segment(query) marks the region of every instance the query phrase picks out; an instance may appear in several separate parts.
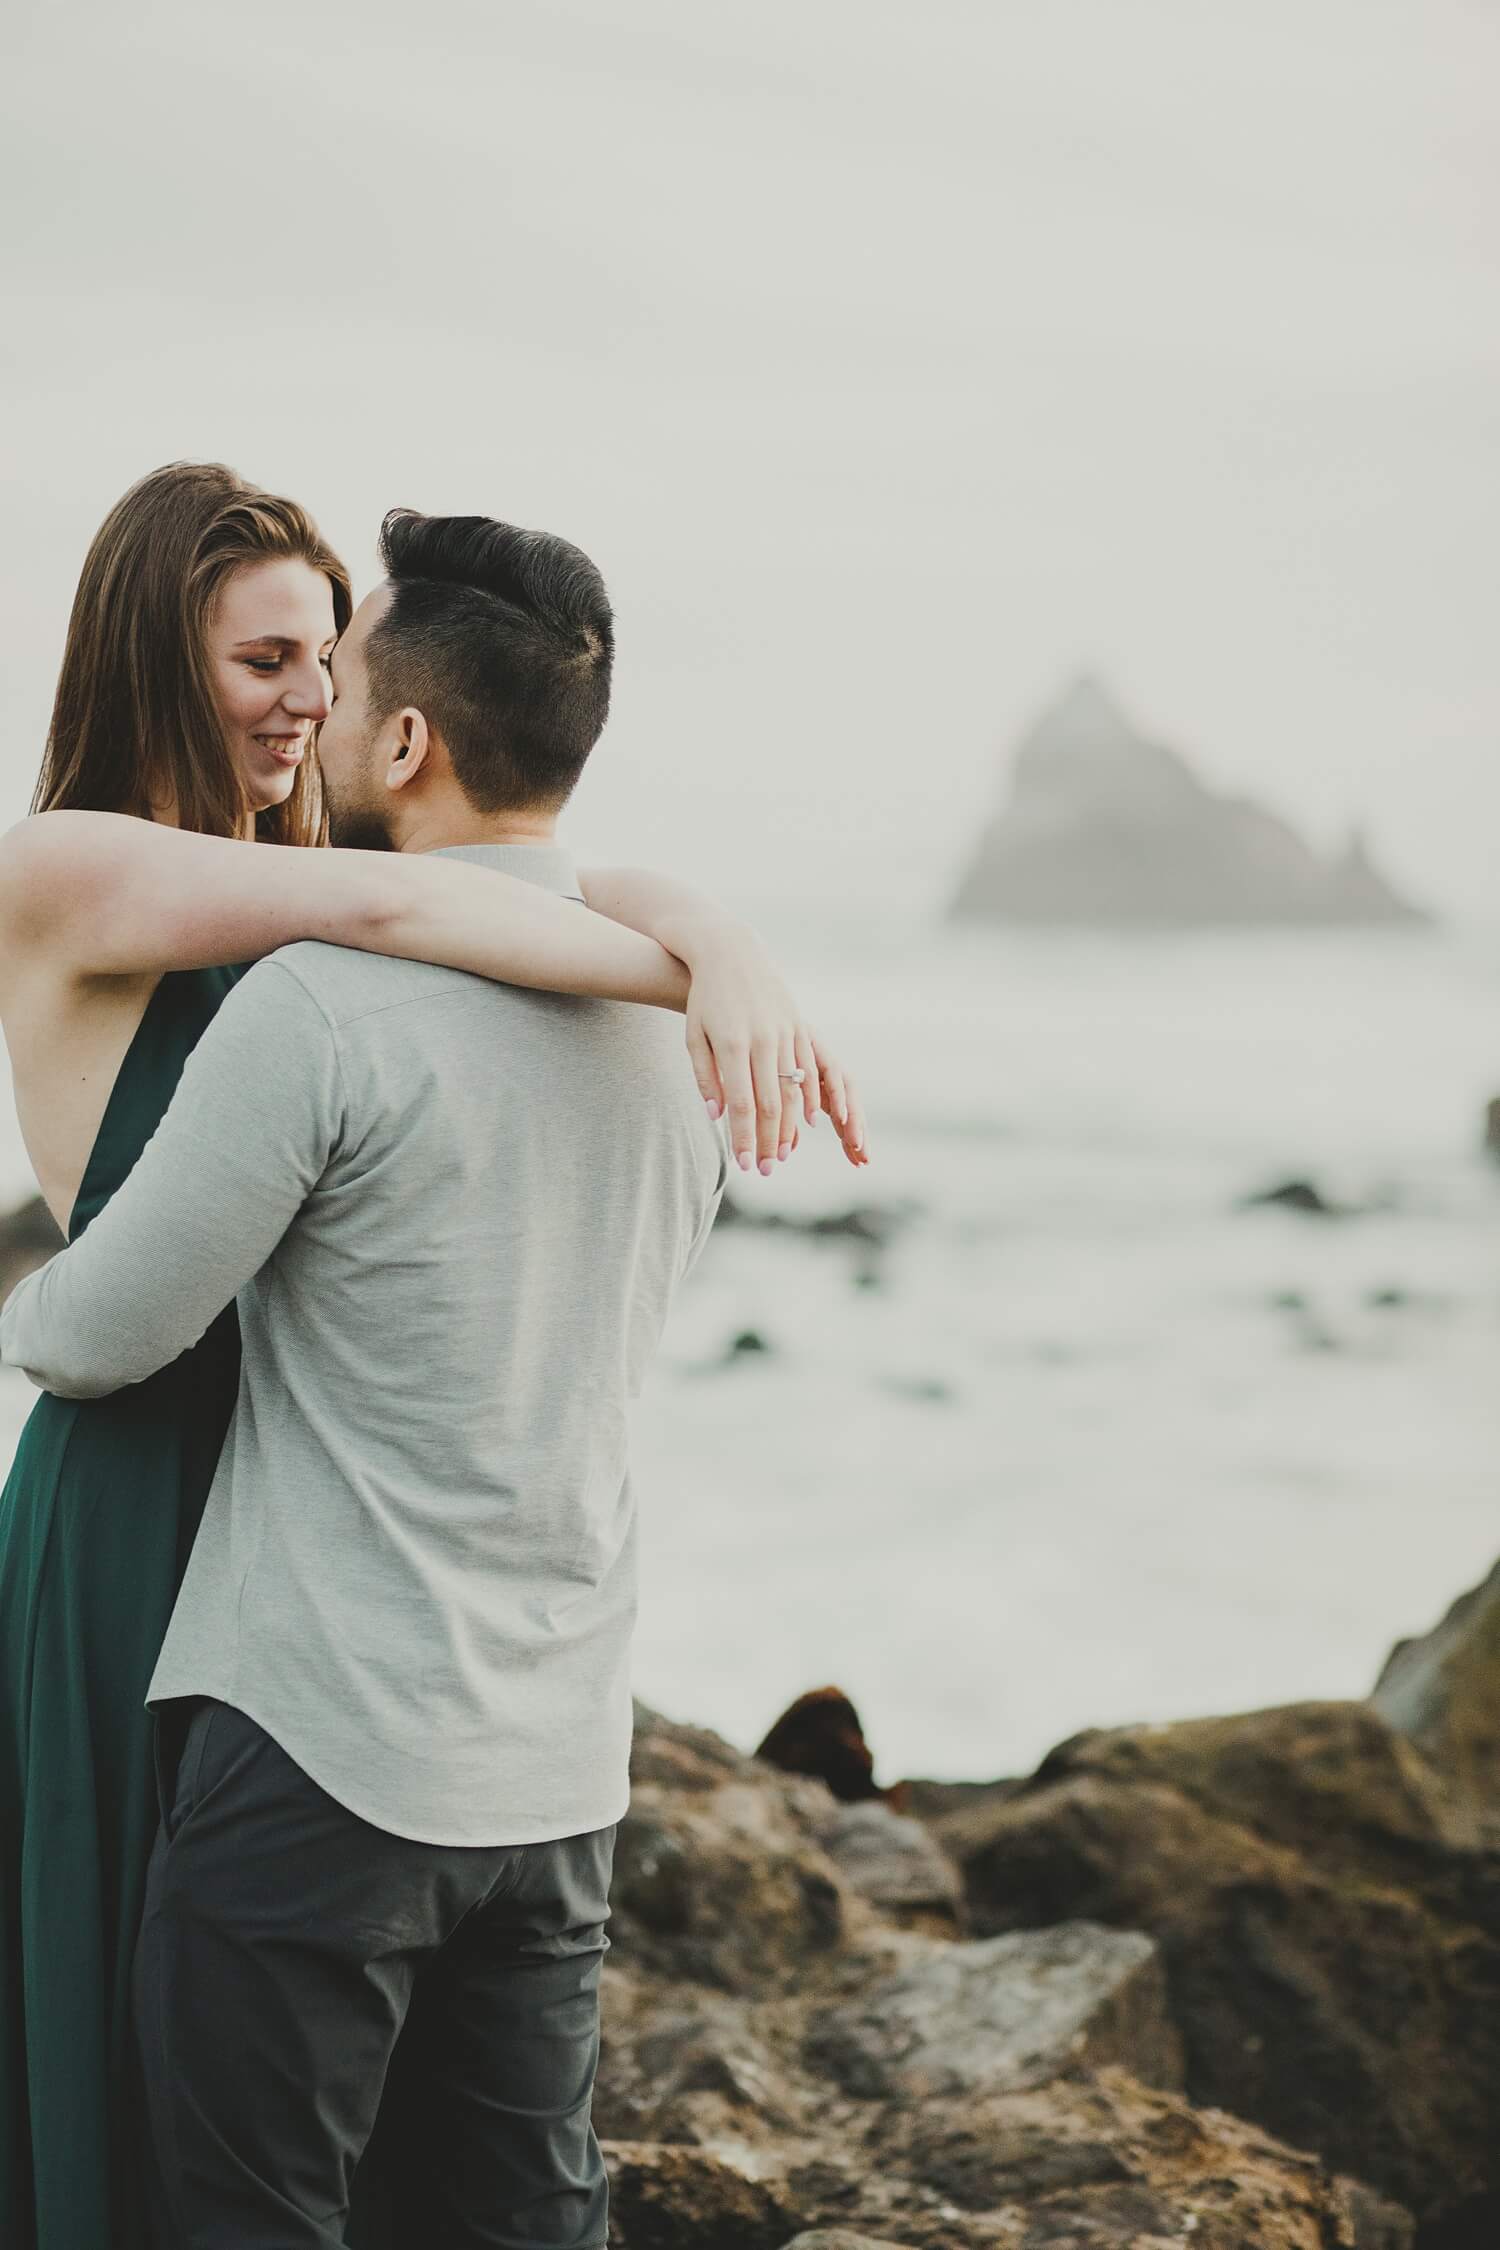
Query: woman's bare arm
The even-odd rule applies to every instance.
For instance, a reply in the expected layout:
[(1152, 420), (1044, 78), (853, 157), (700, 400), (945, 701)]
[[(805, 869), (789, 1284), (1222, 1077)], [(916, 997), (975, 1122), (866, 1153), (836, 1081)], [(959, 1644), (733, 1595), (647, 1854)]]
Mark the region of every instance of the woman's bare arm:
[[(522, 880), (445, 856), (283, 848), (191, 834), (128, 816), (68, 810), (38, 814), (0, 838), (0, 980), (9, 985), (40, 965), (83, 982), (254, 960), (303, 938), (445, 965), (520, 986), (651, 1004), (686, 1014), (695, 1071), (711, 1108), (725, 1107), (739, 1164), (766, 1169), (788, 1141), (789, 1089), (777, 1080), (798, 1048), (797, 1014), (780, 980), (752, 940), (738, 941), (722, 916), (717, 941), (694, 938), (689, 916), (682, 939), (702, 954), (696, 999), (689, 964), (621, 914), (589, 910)], [(659, 878), (639, 878), (680, 905), (693, 896)], [(620, 902), (629, 905), (629, 877), (620, 877)]]
[(685, 1011), (690, 983), (684, 967), (653, 940), (530, 883), (458, 860), (429, 855), (281, 848), (193, 834), (123, 815), (61, 810), (37, 815), (0, 838), (0, 928), (10, 952), (40, 951), (81, 978), (136, 975), (251, 961), (299, 939), (316, 939), (400, 957), (426, 960), (523, 986), (635, 1001)]

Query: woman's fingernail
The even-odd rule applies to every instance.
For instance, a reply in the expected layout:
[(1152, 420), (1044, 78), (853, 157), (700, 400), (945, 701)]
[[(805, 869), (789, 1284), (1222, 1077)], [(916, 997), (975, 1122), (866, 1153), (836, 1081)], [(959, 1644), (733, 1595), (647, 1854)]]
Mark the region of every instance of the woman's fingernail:
[(740, 1152), (738, 1160), (741, 1169), (748, 1172), (752, 1166), (752, 1159), (748, 1152)]
[(773, 1161), (769, 1158), (764, 1158), (759, 1161), (758, 1169), (762, 1177), (770, 1176), (774, 1168)]
[(722, 1114), (720, 1103), (715, 1099), (709, 1099), (706, 1103), (707, 1113), (710, 1121), (717, 1122)]
[(784, 1163), (788, 1158), (791, 1152), (792, 1144), (788, 1141), (780, 1144), (778, 1150), (778, 1160)]

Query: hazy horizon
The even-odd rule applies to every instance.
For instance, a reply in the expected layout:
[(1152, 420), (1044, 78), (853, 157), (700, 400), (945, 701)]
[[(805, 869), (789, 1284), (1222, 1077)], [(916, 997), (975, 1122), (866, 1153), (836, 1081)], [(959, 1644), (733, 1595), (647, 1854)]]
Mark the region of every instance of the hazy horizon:
[(58, 10), (19, 8), (3, 105), (10, 210), (10, 532), (1, 566), (10, 629), (0, 819), (25, 811), (75, 577), (89, 536), (123, 487), (162, 459), (215, 456), (308, 502), (365, 585), (386, 506), (489, 511), (568, 533), (606, 570), (621, 623), (616, 714), (567, 827), (580, 851), (694, 870), (729, 896), (813, 911), (923, 910), (945, 896), (1021, 729), (1080, 668), (1106, 677), (1141, 728), (1181, 747), (1216, 785), (1260, 796), (1326, 849), (1359, 821), (1393, 880), (1446, 915), (1493, 917), (1493, 832), (1500, 823), (1500, 690), (1491, 620), (1493, 524), (1500, 515), (1499, 14), (1463, 0), (1203, 11), (1182, 0), (1061, 0), (1057, 7), (770, 5), (749, 18), (642, 0), (625, 24), (600, 0), (555, 5), (263, 6), (252, 25), (182, 5)]

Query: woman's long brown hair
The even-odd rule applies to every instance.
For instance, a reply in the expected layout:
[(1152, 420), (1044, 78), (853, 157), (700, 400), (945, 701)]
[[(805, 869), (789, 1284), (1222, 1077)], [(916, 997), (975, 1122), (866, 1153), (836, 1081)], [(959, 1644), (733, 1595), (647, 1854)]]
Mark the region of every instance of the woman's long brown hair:
[[(156, 470), (132, 487), (109, 513), (89, 549), (74, 601), (34, 812), (67, 807), (148, 816), (170, 804), (181, 828), (208, 834), (243, 836), (247, 807), (214, 698), (206, 648), (206, 631), (227, 576), (242, 565), (283, 558), (300, 559), (329, 577), (337, 629), (343, 631), (353, 610), (349, 575), (298, 503), (257, 489), (220, 464), (178, 463)], [(257, 817), (256, 834), (266, 841), (312, 846), (326, 841), (326, 818), (315, 754), (304, 760), (288, 800)]]

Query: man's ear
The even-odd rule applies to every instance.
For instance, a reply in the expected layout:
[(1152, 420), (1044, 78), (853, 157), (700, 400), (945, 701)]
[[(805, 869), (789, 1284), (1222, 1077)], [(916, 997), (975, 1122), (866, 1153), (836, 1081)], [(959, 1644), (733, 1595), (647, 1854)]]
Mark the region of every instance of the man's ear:
[(392, 733), (388, 755), (386, 786), (393, 791), (404, 788), (426, 767), (431, 751), (432, 736), (424, 715), (415, 707), (406, 707), (396, 713), (391, 723)]

